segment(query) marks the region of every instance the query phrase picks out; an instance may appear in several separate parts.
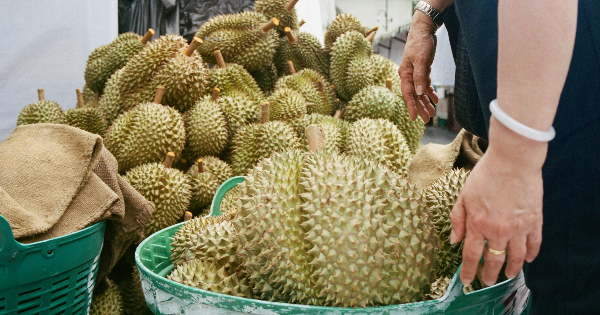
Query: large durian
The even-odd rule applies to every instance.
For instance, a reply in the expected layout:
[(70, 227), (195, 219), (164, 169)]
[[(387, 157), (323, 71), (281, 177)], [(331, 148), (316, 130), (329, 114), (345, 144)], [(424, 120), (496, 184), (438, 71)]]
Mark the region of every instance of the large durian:
[(450, 235), (452, 227), (450, 220), (450, 214), (458, 196), (470, 172), (463, 169), (454, 169), (440, 178), (434, 184), (427, 188), (426, 192), (427, 204), (434, 219), (435, 227), (439, 237), (440, 245), (438, 250), (439, 266), (437, 272), (438, 277), (452, 277), (456, 271), (461, 262), (462, 248), (462, 242), (454, 245), (450, 243)]
[(348, 133), (346, 153), (369, 160), (376, 161), (388, 167), (397, 173), (407, 177), (408, 175), (408, 166), (411, 160), (412, 156), (410, 149), (404, 137), (401, 132), (391, 121), (384, 119), (379, 119), (363, 118), (352, 123)]
[(290, 122), (290, 124), (297, 133), (303, 148), (308, 151), (308, 142), (305, 133), (305, 128), (312, 124), (318, 124), (323, 128), (325, 135), (325, 148), (328, 150), (335, 150), (339, 153), (344, 152), (346, 148), (347, 136), (349, 125), (349, 123), (343, 120), (329, 116), (318, 114), (311, 114), (309, 115), (305, 115), (297, 119)]
[(299, 0), (256, 0), (254, 3), (254, 7), (255, 11), (260, 13), (269, 19), (276, 18), (279, 20), (279, 25), (275, 28), (282, 37), (285, 33), (284, 29), (288, 27), (293, 30), (299, 29), (296, 11), (294, 7)]
[(160, 105), (161, 99), (165, 89), (159, 88), (154, 102), (141, 104), (118, 117), (106, 132), (104, 139), (105, 147), (116, 157), (119, 167), (119, 172), (123, 173), (132, 168), (141, 164), (161, 161), (168, 152), (174, 152), (176, 157), (180, 156), (185, 144), (186, 138), (183, 119), (180, 113), (172, 107)]
[(337, 15), (332, 21), (327, 30), (325, 34), (324, 39), (325, 50), (330, 53), (332, 48), (338, 37), (349, 31), (353, 30), (361, 33), (365, 32), (366, 29), (354, 15), (346, 13), (342, 13)]
[(268, 157), (274, 152), (281, 152), (293, 148), (300, 148), (300, 143), (295, 132), (287, 123), (279, 121), (269, 121), (269, 104), (263, 104), (262, 123), (257, 123), (244, 126), (237, 131), (231, 142), (231, 165), (235, 175), (243, 175), (262, 159)]
[(329, 82), (319, 73), (311, 69), (303, 69), (295, 74), (282, 77), (277, 81), (276, 90), (285, 87), (300, 92), (307, 102), (316, 105), (308, 108), (308, 114), (317, 113), (325, 115), (330, 115), (333, 113), (334, 99), (334, 91)]
[(77, 99), (77, 104), (75, 109), (71, 109), (66, 111), (61, 119), (61, 123), (82, 129), (83, 130), (102, 136), (105, 134), (107, 127), (102, 111), (98, 108), (92, 107), (86, 107), (84, 102), (83, 95), (79, 89), (76, 89)]
[(229, 132), (226, 117), (218, 103), (211, 98), (211, 96), (206, 96), (195, 104), (189, 111), (184, 114), (184, 118), (187, 135), (187, 149), (191, 156), (196, 157), (207, 155), (218, 155), (229, 144)]
[(262, 14), (255, 12), (242, 12), (239, 13), (215, 16), (201, 26), (198, 30), (195, 36), (204, 40), (204, 44), (198, 47), (198, 51), (207, 62), (218, 64), (213, 54), (214, 50), (220, 50), (224, 58), (227, 62), (239, 64), (249, 71), (255, 71), (266, 66), (272, 62), (277, 43), (277, 33), (271, 29), (280, 23), (276, 18), (270, 21)]
[(155, 209), (150, 218), (150, 220), (143, 233), (148, 236), (160, 230), (175, 224), (182, 217), (189, 206), (191, 195), (190, 186), (187, 177), (180, 171), (171, 167), (174, 157), (173, 152), (168, 153), (164, 163), (149, 163), (141, 165), (131, 169), (125, 174), (124, 178), (131, 186), (148, 200), (155, 204)]
[(215, 157), (209, 156), (203, 156), (190, 168), (186, 174), (190, 181), (192, 197), (190, 204), (191, 211), (196, 215), (204, 215), (209, 213), (201, 213), (201, 211), (210, 205), (217, 190), (223, 182), (232, 177), (233, 177), (233, 171), (227, 163)]
[(370, 85), (374, 84), (374, 71), (371, 59), (372, 51), (372, 44), (364, 36), (364, 34), (356, 31), (348, 31), (337, 38), (331, 50), (330, 75), (331, 81), (335, 86), (338, 94), (346, 100), (350, 100), (357, 93), (362, 89)]
[(301, 117), (307, 113), (307, 104), (305, 98), (298, 92), (288, 88), (281, 88), (274, 91), (267, 99), (270, 105), (269, 118), (271, 120), (290, 121)]
[(62, 120), (63, 112), (59, 105), (56, 102), (45, 99), (44, 89), (38, 89), (38, 97), (39, 101), (36, 103), (29, 104), (21, 110), (17, 118), (17, 126), (22, 125), (41, 123), (58, 123)]
[(89, 311), (89, 315), (122, 315), (124, 306), (123, 303), (123, 299), (119, 290), (116, 284), (111, 281), (107, 279), (108, 283), (108, 287), (101, 293), (97, 293), (97, 288), (94, 292)]
[(153, 30), (149, 29), (147, 33), (142, 37), (134, 33), (129, 32), (121, 34), (110, 44), (101, 46), (93, 50), (88, 59), (84, 75), (87, 87), (101, 96), (106, 82), (111, 75), (126, 64), (129, 59), (142, 50), (154, 34)]
[(417, 190), (405, 180), (379, 164), (320, 150), (310, 155), (297, 150), (290, 150), (262, 161), (246, 177), (237, 206), (238, 212), (232, 222), (238, 230), (237, 239), (244, 265), (252, 281), (254, 292), (264, 299), (306, 304), (351, 307), (395, 304), (422, 300), (433, 278), (435, 234), (423, 198)]
[(290, 28), (285, 28), (286, 37), (279, 40), (279, 44), (275, 55), (274, 62), (277, 67), (279, 76), (294, 74), (290, 72), (287, 61), (292, 61), (297, 71), (307, 68), (312, 69), (328, 78), (329, 68), (325, 51), (316, 36), (306, 32), (300, 32), (296, 36)]

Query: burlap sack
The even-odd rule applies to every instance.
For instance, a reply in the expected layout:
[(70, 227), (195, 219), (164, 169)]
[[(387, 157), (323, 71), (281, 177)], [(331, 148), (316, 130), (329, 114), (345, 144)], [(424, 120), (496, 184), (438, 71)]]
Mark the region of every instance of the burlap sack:
[(418, 188), (423, 189), (427, 188), (443, 175), (454, 168), (463, 168), (468, 170), (472, 170), (476, 163), (481, 159), (488, 144), (482, 139), (463, 129), (462, 129), (453, 142), (447, 145), (435, 144), (427, 144), (416, 153), (411, 162), (408, 169), (408, 180)]
[(13, 233), (18, 240), (25, 243), (49, 239), (74, 232), (103, 220), (107, 220), (105, 239), (100, 261), (98, 281), (105, 277), (130, 244), (140, 241), (143, 237), (143, 231), (155, 206), (138, 193), (117, 174), (117, 163), (114, 157), (104, 148), (101, 137), (70, 126), (50, 124), (34, 124), (17, 127), (7, 139), (0, 143), (0, 215), (4, 216), (11, 225)]

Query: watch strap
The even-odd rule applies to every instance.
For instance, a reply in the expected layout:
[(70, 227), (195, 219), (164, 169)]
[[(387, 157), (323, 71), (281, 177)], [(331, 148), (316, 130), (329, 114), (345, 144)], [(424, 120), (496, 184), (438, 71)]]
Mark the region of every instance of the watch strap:
[(443, 23), (443, 19), (441, 14), (425, 1), (419, 1), (415, 7), (415, 11), (418, 10), (425, 14), (433, 21), (437, 28), (441, 27)]

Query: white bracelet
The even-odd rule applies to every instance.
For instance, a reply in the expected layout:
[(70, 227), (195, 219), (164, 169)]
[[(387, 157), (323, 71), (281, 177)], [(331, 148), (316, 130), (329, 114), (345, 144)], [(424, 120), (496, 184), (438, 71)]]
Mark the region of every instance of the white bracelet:
[(489, 107), (491, 112), (495, 117), (498, 121), (511, 130), (520, 135), (533, 140), (541, 142), (547, 142), (551, 140), (555, 137), (556, 133), (554, 128), (552, 127), (547, 131), (540, 131), (527, 126), (521, 123), (510, 116), (501, 109), (498, 105), (497, 99), (491, 100), (490, 107)]

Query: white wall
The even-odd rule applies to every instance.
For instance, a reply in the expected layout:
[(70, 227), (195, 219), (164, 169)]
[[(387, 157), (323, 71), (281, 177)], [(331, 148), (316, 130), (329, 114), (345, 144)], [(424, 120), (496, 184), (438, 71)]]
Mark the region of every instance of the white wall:
[(360, 20), (363, 25), (370, 27), (380, 26), (380, 28), (376, 38), (388, 32), (395, 32), (399, 27), (410, 23), (412, 16), (412, 0), (387, 0), (387, 11), (388, 27), (386, 31), (385, 26), (385, 17), (384, 13), (386, 6), (386, 0), (371, 0), (367, 1), (361, 0), (336, 0), (335, 3), (338, 10), (342, 13), (350, 13), (354, 15)]
[(28, 104), (37, 102), (37, 88), (44, 88), (46, 99), (56, 101), (64, 110), (75, 107), (76, 102), (75, 89), (84, 87), (84, 72), (87, 58), (91, 51), (98, 46), (109, 43), (118, 36), (118, 2), (114, 0), (109, 1), (81, 0), (0, 0), (0, 28), (3, 32), (0, 36), (0, 141), (4, 140), (16, 126), (16, 120), (21, 108)]

